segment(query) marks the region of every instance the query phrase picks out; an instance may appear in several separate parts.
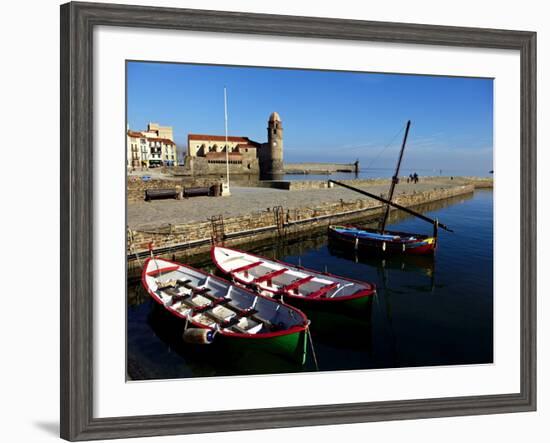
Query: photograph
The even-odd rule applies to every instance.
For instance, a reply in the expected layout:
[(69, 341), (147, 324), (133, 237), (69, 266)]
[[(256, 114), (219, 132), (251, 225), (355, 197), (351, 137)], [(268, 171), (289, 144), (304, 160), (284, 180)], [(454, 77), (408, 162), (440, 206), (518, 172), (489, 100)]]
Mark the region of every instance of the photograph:
[(493, 174), (494, 78), (203, 64), (126, 60), (126, 377), (127, 381), (177, 379), (463, 365), (485, 365), (494, 363), (493, 230)]

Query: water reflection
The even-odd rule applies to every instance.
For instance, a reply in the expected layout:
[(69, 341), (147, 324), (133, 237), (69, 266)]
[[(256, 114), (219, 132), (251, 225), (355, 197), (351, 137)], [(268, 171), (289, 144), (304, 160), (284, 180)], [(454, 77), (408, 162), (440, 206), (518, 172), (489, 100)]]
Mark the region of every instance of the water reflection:
[(303, 310), (311, 321), (312, 336), (316, 345), (334, 346), (341, 349), (356, 350), (361, 350), (370, 353), (372, 350), (372, 319), (373, 303), (375, 296), (369, 298), (369, 301), (365, 307), (358, 312), (336, 312), (332, 309)]
[[(432, 286), (434, 283), (436, 257), (432, 255), (423, 256), (419, 255), (404, 255), (378, 256), (344, 247), (339, 242), (335, 242), (328, 240), (328, 249), (331, 255), (358, 263), (362, 263), (383, 270), (397, 270), (405, 272), (416, 272), (430, 278)], [(381, 275), (388, 275), (384, 271)]]
[(305, 370), (310, 366), (304, 366), (282, 356), (260, 351), (241, 351), (237, 352), (231, 351), (226, 347), (220, 346), (216, 340), (210, 345), (192, 345), (183, 341), (184, 322), (178, 319), (169, 313), (158, 304), (153, 303), (147, 317), (147, 323), (159, 339), (169, 347), (170, 351), (175, 353), (185, 361), (187, 368), (193, 376), (236, 375), (260, 374), (298, 372)]

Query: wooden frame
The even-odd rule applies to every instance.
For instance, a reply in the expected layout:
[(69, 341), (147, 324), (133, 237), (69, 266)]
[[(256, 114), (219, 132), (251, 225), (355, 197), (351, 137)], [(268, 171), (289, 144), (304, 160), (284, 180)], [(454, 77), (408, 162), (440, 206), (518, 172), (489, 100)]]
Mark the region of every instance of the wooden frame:
[[(61, 6), (61, 315), (61, 437), (70, 440), (83, 440), (318, 425), (449, 416), (530, 411), (536, 407), (536, 33), (528, 32), (318, 18), (84, 3), (70, 3)], [(521, 304), (521, 393), (511, 394), (279, 408), (264, 410), (229, 411), (112, 418), (94, 418), (92, 413), (93, 395), (92, 351), (93, 259), (92, 225), (93, 221), (92, 126), (92, 60), (93, 28), (98, 25), (273, 35), (440, 45), (482, 48), (514, 49), (520, 52), (521, 62)]]

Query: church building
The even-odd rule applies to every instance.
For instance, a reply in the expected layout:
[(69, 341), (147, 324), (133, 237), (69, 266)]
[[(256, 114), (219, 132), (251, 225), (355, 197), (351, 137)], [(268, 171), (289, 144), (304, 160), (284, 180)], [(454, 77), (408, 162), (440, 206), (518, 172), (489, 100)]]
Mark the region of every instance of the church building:
[(222, 135), (188, 134), (188, 149), (186, 163), (193, 171), (195, 175), (206, 174), (219, 174), (224, 173), (226, 166), (226, 155), (228, 154), (230, 170), (230, 174), (258, 174), (262, 180), (273, 180), (283, 178), (283, 130), (281, 118), (277, 112), (273, 112), (269, 117), (267, 131), (269, 140), (265, 143), (259, 143), (243, 136), (230, 136), (226, 137)]

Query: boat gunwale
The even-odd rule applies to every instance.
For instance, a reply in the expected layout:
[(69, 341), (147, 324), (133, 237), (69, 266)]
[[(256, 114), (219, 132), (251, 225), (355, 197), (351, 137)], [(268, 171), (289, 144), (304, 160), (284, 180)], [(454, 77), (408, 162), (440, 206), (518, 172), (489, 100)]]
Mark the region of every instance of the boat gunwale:
[[(364, 286), (365, 285), (370, 286), (370, 289), (359, 290), (359, 292), (345, 296), (330, 298), (310, 298), (306, 296), (290, 294), (281, 289), (273, 290), (263, 289), (273, 294), (279, 294), (292, 299), (301, 300), (318, 303), (331, 302), (340, 302), (352, 300), (375, 295), (377, 286), (373, 283), (360, 281), (346, 277), (337, 276), (337, 275), (325, 272), (321, 272), (301, 266), (283, 262), (276, 259), (267, 259), (269, 261), (285, 266), (289, 266), (300, 271), (310, 272), (317, 275), (338, 278), (336, 279), (344, 280)], [(231, 251), (237, 252), (249, 255), (266, 261), (265, 257), (236, 249), (220, 246), (213, 245), (210, 250), (211, 258), (217, 267), (227, 275), (231, 275), (234, 279), (243, 284), (248, 286), (252, 282), (248, 282), (232, 274), (224, 269), (219, 263), (215, 256), (214, 251), (216, 247), (227, 249)]]
[[(392, 234), (396, 234), (402, 236), (413, 236), (417, 238), (414, 240), (408, 240), (404, 241), (392, 239), (390, 240), (385, 240), (373, 238), (367, 238), (370, 240), (379, 242), (396, 243), (412, 243), (425, 240), (434, 239), (434, 235), (424, 234), (417, 234), (400, 231), (385, 230), (386, 233)], [(329, 232), (333, 232), (346, 236), (354, 237), (353, 234), (342, 233), (337, 231), (336, 228), (340, 227), (350, 229), (360, 230), (375, 233), (379, 231), (374, 228), (360, 228), (356, 226), (350, 225), (330, 225), (328, 228)]]
[[(253, 292), (247, 288), (237, 286), (226, 280), (188, 265), (161, 258), (154, 258), (154, 260), (162, 261), (195, 271), (210, 277), (220, 282), (244, 291), (255, 297), (257, 296), (268, 300), (296, 312), (303, 320), (302, 324), (296, 325), (284, 330), (264, 333), (251, 334), (236, 332), (227, 332), (220, 329), (216, 332), (226, 337), (236, 338), (265, 339), (284, 336), (305, 331), (308, 327), (309, 320), (305, 314), (300, 310), (286, 303), (277, 301), (268, 296)], [(151, 289), (146, 280), (148, 273), (146, 272), (147, 266), (153, 258), (149, 257), (144, 263), (141, 280), (144, 287), (155, 302), (162, 306), (165, 310), (199, 328), (216, 331), (216, 329), (198, 322), (189, 317), (184, 315), (173, 309), (169, 309), (163, 302)]]

